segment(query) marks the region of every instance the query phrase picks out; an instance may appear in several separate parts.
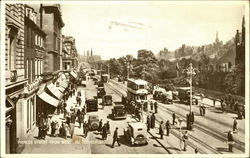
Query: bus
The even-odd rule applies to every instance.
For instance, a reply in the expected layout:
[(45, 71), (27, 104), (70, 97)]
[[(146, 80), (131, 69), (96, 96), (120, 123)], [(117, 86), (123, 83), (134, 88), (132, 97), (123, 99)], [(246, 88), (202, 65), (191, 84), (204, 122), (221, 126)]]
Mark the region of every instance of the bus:
[(108, 74), (105, 74), (101, 75), (101, 82), (106, 83), (107, 83), (109, 79), (109, 75)]
[(128, 79), (127, 82), (127, 95), (126, 99), (127, 105), (127, 109), (133, 112), (135, 112), (139, 109), (142, 108), (141, 105), (147, 103), (148, 88), (148, 84), (147, 81), (139, 79)]

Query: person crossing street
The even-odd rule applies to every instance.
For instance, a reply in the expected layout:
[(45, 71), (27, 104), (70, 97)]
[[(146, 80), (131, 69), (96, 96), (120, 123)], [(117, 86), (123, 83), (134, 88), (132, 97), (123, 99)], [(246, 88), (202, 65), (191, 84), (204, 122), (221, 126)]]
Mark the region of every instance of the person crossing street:
[(120, 145), (118, 138), (118, 127), (116, 127), (116, 128), (113, 135), (113, 142), (111, 147), (114, 148), (114, 145), (116, 141), (118, 144), (119, 147)]

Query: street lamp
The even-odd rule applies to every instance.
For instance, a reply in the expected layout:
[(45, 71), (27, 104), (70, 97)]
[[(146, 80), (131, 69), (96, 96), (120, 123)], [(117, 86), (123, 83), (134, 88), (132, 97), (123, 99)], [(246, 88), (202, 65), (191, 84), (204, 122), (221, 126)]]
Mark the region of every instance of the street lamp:
[(189, 81), (190, 85), (190, 115), (192, 111), (192, 108), (191, 110), (193, 98), (192, 95), (192, 83), (193, 75), (197, 74), (196, 73), (195, 71), (199, 72), (198, 69), (194, 68), (193, 67), (191, 62), (188, 68), (183, 70), (183, 72), (184, 72), (191, 77), (190, 78), (189, 80), (191, 81)]
[(177, 120), (179, 121), (180, 131), (179, 130), (180, 134), (180, 139), (179, 150), (181, 151), (182, 137), (182, 129), (180, 128), (182, 128), (181, 124), (183, 120), (184, 119), (180, 118)]

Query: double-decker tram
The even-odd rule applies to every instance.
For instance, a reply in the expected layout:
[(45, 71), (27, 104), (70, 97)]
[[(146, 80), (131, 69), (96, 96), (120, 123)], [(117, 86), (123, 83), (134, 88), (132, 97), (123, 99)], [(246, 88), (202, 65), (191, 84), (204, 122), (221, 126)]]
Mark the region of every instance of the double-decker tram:
[(144, 104), (143, 103), (147, 102), (147, 98), (148, 92), (147, 87), (148, 89), (148, 85), (147, 81), (139, 79), (128, 79), (127, 84), (127, 92), (128, 108), (130, 111), (135, 112), (136, 108), (143, 108), (140, 106)]

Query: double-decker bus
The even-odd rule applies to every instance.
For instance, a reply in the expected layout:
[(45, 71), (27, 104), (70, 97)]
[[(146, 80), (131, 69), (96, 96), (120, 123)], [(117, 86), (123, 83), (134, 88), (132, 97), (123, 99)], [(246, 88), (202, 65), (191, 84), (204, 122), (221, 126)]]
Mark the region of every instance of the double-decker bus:
[(148, 92), (147, 87), (148, 89), (148, 85), (147, 81), (146, 81), (139, 79), (128, 79), (127, 82), (127, 98), (126, 98), (128, 102), (128, 108), (132, 111), (136, 111), (136, 109), (140, 107), (141, 104), (147, 102), (147, 98)]

